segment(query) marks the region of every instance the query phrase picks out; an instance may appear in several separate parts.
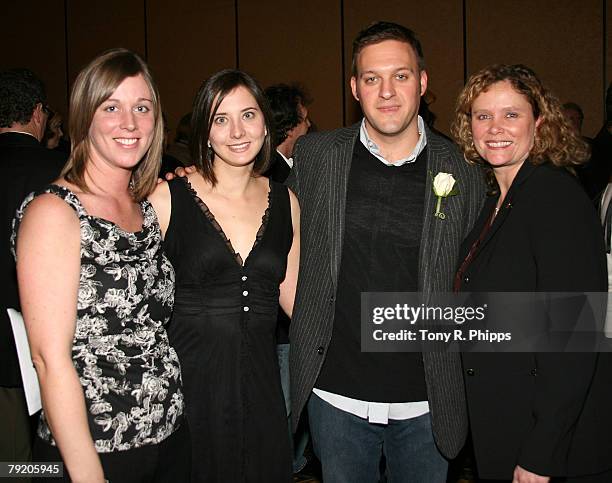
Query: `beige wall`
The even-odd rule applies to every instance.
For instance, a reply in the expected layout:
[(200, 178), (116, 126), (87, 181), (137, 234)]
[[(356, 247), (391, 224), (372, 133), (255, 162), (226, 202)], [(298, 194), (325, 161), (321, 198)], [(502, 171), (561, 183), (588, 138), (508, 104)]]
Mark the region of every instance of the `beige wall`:
[(278, 82), (300, 82), (308, 88), (314, 100), (311, 109), (312, 118), (321, 129), (330, 129), (359, 120), (359, 107), (352, 98), (349, 87), (351, 42), (356, 33), (375, 19), (396, 21), (415, 29), (423, 44), (429, 77), (429, 88), (437, 99), (431, 107), (438, 117), (436, 128), (448, 133), (456, 96), (464, 83), (464, 77), (493, 62), (522, 62), (532, 67), (563, 101), (572, 100), (579, 103), (585, 111), (584, 134), (594, 135), (602, 123), (605, 86), (612, 80), (609, 32), (612, 28), (612, 2), (607, 0), (430, 0), (426, 2), (414, 0), (311, 0), (307, 2), (288, 2), (284, 0), (97, 0), (32, 0), (28, 2), (5, 2), (2, 16), (6, 19), (0, 32), (1, 49), (0, 68), (24, 66), (35, 70), (46, 82), (51, 103), (62, 112), (67, 111), (67, 92), (79, 69), (96, 54), (111, 47), (122, 46), (135, 50), (147, 58), (160, 88), (164, 108), (173, 129), (182, 114), (189, 112), (194, 94), (205, 78), (219, 69), (239, 67), (253, 74), (265, 86)]

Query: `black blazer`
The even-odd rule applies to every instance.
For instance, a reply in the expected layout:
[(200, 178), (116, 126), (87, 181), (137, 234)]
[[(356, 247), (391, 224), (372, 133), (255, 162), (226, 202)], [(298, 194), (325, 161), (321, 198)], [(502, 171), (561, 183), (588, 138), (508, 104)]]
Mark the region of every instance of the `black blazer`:
[[(291, 349), (290, 358), (292, 422), (295, 427), (316, 382), (332, 335), (339, 267), (340, 267), (345, 221), (346, 194), (354, 146), (359, 134), (360, 122), (350, 127), (328, 132), (313, 133), (299, 138), (294, 153), (294, 166), (286, 183), (299, 198), (301, 213), (301, 243), (300, 266), (295, 304), (290, 330)], [(482, 174), (477, 168), (467, 165), (455, 145), (427, 128), (427, 169), (434, 175), (440, 172), (452, 173), (456, 179), (460, 194), (444, 199), (445, 220), (434, 217), (436, 200), (432, 189), (426, 189), (418, 277), (419, 289), (427, 299), (433, 292), (447, 292), (451, 289), (461, 242), (469, 232), (480, 210), (485, 190)], [(434, 436), (439, 449), (448, 458), (454, 457), (463, 446), (467, 432), (467, 416), (460, 360), (458, 353), (423, 352), (423, 361)], [(398, 378), (409, 368), (397, 367)]]
[[(470, 422), (479, 475), (483, 478), (511, 479), (513, 470), (517, 464), (538, 474), (556, 476), (596, 473), (612, 467), (612, 366), (609, 354), (567, 353), (464, 353), (463, 358)], [(594, 208), (575, 178), (566, 171), (548, 165), (536, 166), (526, 161), (518, 173), (495, 220), (479, 247), (475, 257), (463, 275), (462, 290), (477, 292), (607, 292), (607, 275), (602, 233)], [(480, 235), (496, 204), (498, 196), (488, 198), (473, 230), (461, 247), (462, 260), (466, 256), (475, 239)]]
[(25, 134), (9, 132), (0, 134), (0, 161), (5, 181), (1, 193), (2, 233), (0, 240), (0, 271), (2, 290), (0, 290), (0, 386), (21, 387), (20, 372), (9, 319), (6, 312), (6, 308), (19, 308), (19, 303), (14, 260), (10, 248), (10, 238), (12, 230), (12, 223), (16, 210), (28, 194), (43, 187), (57, 178), (66, 160), (66, 155), (58, 151), (46, 149), (32, 136)]

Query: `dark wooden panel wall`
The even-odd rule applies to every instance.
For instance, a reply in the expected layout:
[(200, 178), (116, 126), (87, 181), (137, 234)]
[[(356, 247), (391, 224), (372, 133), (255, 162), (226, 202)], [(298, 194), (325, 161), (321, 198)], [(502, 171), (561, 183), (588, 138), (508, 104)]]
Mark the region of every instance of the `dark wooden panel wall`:
[(48, 97), (55, 108), (65, 112), (67, 104), (68, 85), (67, 76), (67, 66), (65, 6), (64, 0), (49, 0), (33, 2), (4, 2), (1, 7), (2, 23), (0, 30), (0, 69), (13, 68), (28, 68), (37, 73), (45, 82)]
[(612, 0), (605, 0), (604, 5), (606, 12), (603, 29), (604, 33), (604, 55), (603, 62), (605, 70), (605, 85), (608, 86), (612, 81), (612, 43), (611, 39), (612, 27)]
[(117, 45), (136, 50), (148, 60), (159, 86), (165, 111), (173, 129), (182, 114), (190, 111), (193, 96), (204, 79), (218, 69), (238, 67), (250, 72), (265, 86), (278, 82), (300, 82), (308, 88), (314, 100), (310, 110), (312, 118), (321, 129), (330, 129), (356, 121), (360, 118), (359, 106), (352, 98), (349, 87), (352, 39), (359, 30), (374, 20), (397, 21), (415, 30), (423, 43), (429, 77), (429, 89), (436, 99), (431, 108), (437, 115), (437, 128), (448, 133), (456, 97), (467, 75), (493, 62), (521, 62), (530, 65), (556, 93), (562, 101), (572, 100), (579, 103), (585, 111), (584, 134), (594, 135), (603, 120), (605, 88), (612, 79), (611, 45), (609, 38), (612, 22), (611, 0), (472, 0), (381, 0), (374, 2), (363, 0), (311, 0), (307, 2), (289, 2), (283, 0), (97, 0), (32, 0), (28, 2), (4, 2), (2, 15), (0, 68), (28, 66), (45, 79), (51, 104), (65, 114), (70, 85), (81, 67), (99, 52)]
[(265, 86), (280, 82), (299, 82), (306, 87), (315, 101), (310, 107), (310, 115), (320, 129), (333, 129), (343, 124), (343, 107), (342, 92), (344, 81), (342, 73), (342, 60), (341, 15), (340, 2), (325, 0), (310, 0), (306, 2), (289, 2), (285, 0), (258, 0), (254, 1), (239, 1), (238, 6), (239, 67), (255, 76)]
[(489, 0), (468, 0), (467, 5), (467, 71), (472, 73), (487, 65), (494, 63), (523, 63), (533, 68), (541, 79), (557, 96), (561, 102), (573, 101), (578, 103), (585, 112), (584, 132), (588, 135), (596, 134), (604, 115), (603, 93), (606, 85), (602, 59), (604, 59), (604, 3), (600, 0), (557, 0), (553, 2), (528, 0), (497, 0), (493, 9)]
[(182, 115), (191, 111), (193, 98), (205, 78), (222, 69), (236, 67), (236, 21), (234, 0), (174, 0), (170, 1), (146, 1), (147, 9), (146, 13), (148, 61), (158, 85), (164, 110), (167, 115), (171, 129), (175, 129), (179, 119)]
[(71, 85), (81, 69), (86, 65), (98, 54), (113, 47), (122, 47), (130, 49), (142, 56), (146, 54), (145, 48), (146, 42), (144, 18), (144, 4), (142, 0), (118, 0), (92, 1), (66, 0), (66, 36), (68, 77)]

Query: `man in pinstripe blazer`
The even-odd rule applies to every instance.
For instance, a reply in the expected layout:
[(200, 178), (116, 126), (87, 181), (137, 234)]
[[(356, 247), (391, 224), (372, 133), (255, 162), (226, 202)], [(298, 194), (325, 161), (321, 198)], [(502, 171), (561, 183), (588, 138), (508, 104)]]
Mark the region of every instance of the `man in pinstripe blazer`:
[[(395, 23), (377, 22), (360, 33), (353, 44), (353, 75), (350, 86), (364, 113), (362, 122), (349, 128), (303, 136), (296, 146), (294, 168), (288, 182), (301, 204), (301, 258), (297, 293), (290, 331), (292, 422), (294, 428), (307, 404), (315, 452), (322, 463), (324, 482), (377, 483), (381, 456), (385, 456), (388, 482), (445, 483), (448, 458), (454, 458), (465, 442), (467, 419), (459, 354), (431, 353), (364, 353), (360, 347), (360, 293), (366, 291), (420, 291), (426, 294), (451, 290), (459, 246), (478, 215), (484, 195), (484, 185), (479, 171), (467, 165), (453, 144), (428, 129), (418, 114), (420, 98), (425, 92), (428, 83), (420, 43), (412, 31)], [(447, 172), (455, 177), (460, 194), (443, 200), (444, 220), (434, 216), (436, 199), (432, 190), (430, 173)]]

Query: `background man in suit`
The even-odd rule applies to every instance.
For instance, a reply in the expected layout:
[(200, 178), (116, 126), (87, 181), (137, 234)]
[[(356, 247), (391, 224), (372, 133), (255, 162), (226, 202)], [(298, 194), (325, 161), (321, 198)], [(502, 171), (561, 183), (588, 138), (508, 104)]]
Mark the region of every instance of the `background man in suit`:
[(0, 316), (0, 461), (27, 461), (31, 458), (30, 443), (31, 439), (27, 411), (13, 336), (6, 308), (19, 308), (19, 303), (14, 261), (9, 246), (12, 222), (15, 212), (27, 194), (42, 187), (57, 178), (66, 160), (65, 154), (45, 148), (40, 142), (43, 136), (48, 116), (45, 91), (42, 82), (30, 71), (22, 69), (0, 72), (0, 161), (6, 181), (2, 190), (2, 235), (0, 239), (0, 271), (2, 282)]
[(268, 87), (265, 91), (265, 95), (268, 101), (272, 113), (274, 126), (273, 141), (275, 148), (269, 170), (264, 174), (279, 182), (284, 183), (288, 176), (293, 165), (293, 150), (298, 139), (307, 133), (311, 125), (308, 115), (307, 105), (309, 104), (309, 98), (303, 89), (296, 85), (278, 84)]
[(167, 147), (166, 154), (178, 160), (182, 166), (188, 166), (192, 165), (191, 156), (189, 149), (189, 144), (191, 136), (191, 125), (192, 111), (182, 116), (176, 129), (176, 136), (174, 142)]
[[(271, 164), (265, 175), (278, 182), (284, 183), (288, 176), (293, 165), (293, 152), (296, 141), (309, 131), (310, 123), (306, 106), (309, 102), (309, 98), (304, 90), (296, 85), (281, 84), (270, 85), (265, 91), (265, 96), (268, 101), (273, 120), (273, 132), (272, 139), (275, 150), (272, 154)], [(291, 413), (289, 370), (289, 352), (290, 348), (288, 335), (290, 320), (279, 305), (276, 336), (277, 340), (277, 351), (283, 392), (288, 418)], [(297, 431), (295, 439), (290, 435), (294, 451), (293, 464), (293, 472), (298, 473), (306, 466), (307, 462), (304, 452), (308, 439), (307, 429), (303, 427)]]
[[(428, 85), (421, 46), (413, 31), (397, 24), (377, 22), (359, 33), (353, 44), (353, 74), (350, 87), (364, 114), (364, 120), (352, 127), (305, 136), (296, 144), (294, 167), (287, 182), (299, 198), (302, 212), (301, 258), (297, 293), (290, 331), (291, 349), (290, 359), (292, 406), (292, 422), (295, 428), (307, 403), (314, 448), (321, 462), (324, 482), (377, 483), (381, 458), (384, 452), (388, 482), (446, 482), (447, 462), (462, 448), (468, 428), (460, 363), (458, 354), (428, 353), (363, 353), (360, 344), (360, 293), (370, 291), (422, 291), (426, 297), (433, 292), (451, 290), (459, 246), (478, 215), (484, 195), (484, 184), (478, 171), (467, 165), (453, 144), (432, 132), (418, 115), (420, 99)], [(455, 177), (460, 194), (443, 200), (444, 220), (434, 216), (436, 202), (429, 173), (449, 172)]]

